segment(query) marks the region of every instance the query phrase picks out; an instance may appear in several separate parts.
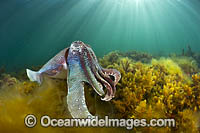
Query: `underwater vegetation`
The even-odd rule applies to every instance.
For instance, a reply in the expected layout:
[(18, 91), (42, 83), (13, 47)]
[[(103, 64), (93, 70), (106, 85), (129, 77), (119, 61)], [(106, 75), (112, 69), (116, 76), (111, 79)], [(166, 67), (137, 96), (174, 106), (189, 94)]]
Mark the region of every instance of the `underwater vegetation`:
[(139, 61), (143, 63), (148, 63), (152, 61), (150, 60), (154, 57), (153, 56), (147, 53), (134, 51), (122, 52), (116, 51), (112, 51), (114, 52), (111, 52), (106, 55), (102, 58), (99, 59), (99, 61), (103, 67), (106, 67), (115, 63), (119, 61), (120, 58), (127, 57), (132, 60), (137, 61)]
[[(116, 116), (119, 118), (145, 118), (149, 120), (153, 118), (174, 118), (176, 121), (176, 128), (137, 128), (133, 130), (138, 131), (163, 131), (194, 132), (198, 131), (199, 125), (198, 125), (200, 105), (199, 99), (200, 83), (200, 75), (198, 74), (199, 70), (197, 63), (192, 57), (182, 56), (183, 57), (164, 58), (156, 59), (152, 59), (151, 63), (146, 64), (139, 62), (133, 60), (128, 57), (119, 58), (113, 65), (109, 65), (108, 67), (117, 69), (122, 73), (122, 78), (117, 85), (117, 89), (116, 96), (113, 102), (115, 106)], [(107, 62), (106, 60), (101, 62)]]
[(199, 71), (198, 63), (197, 62), (194, 58), (185, 56), (181, 57), (171, 57), (172, 60), (178, 64), (184, 73), (188, 75), (188, 76), (192, 76), (194, 74), (198, 73)]
[[(23, 81), (17, 80), (16, 84), (8, 85), (6, 82), (0, 89), (0, 132), (4, 133), (17, 132), (23, 133), (30, 132), (34, 132), (41, 133), (46, 132), (53, 133), (76, 132), (94, 132), (97, 128), (55, 128), (51, 127), (47, 128), (42, 127), (38, 124), (33, 128), (27, 128), (24, 124), (24, 119), (27, 114), (34, 114), (38, 118), (44, 115), (48, 115), (52, 118), (71, 118), (69, 111), (67, 109), (66, 96), (67, 94), (66, 81), (60, 80), (51, 79), (47, 78), (41, 87), (36, 83), (28, 81)], [(88, 107), (92, 107), (94, 99), (92, 99), (87, 94), (86, 101), (91, 101)], [(106, 129), (98, 128), (99, 132), (105, 131), (110, 132), (117, 129), (106, 128)], [(11, 79), (15, 77), (10, 77)]]
[[(47, 78), (44, 79), (44, 83), (40, 86), (36, 83), (28, 80), (22, 80), (25, 78), (21, 77), (18, 79), (8, 74), (3, 73), (0, 77), (1, 84), (0, 89), (0, 132), (4, 133), (17, 132), (36, 132), (40, 133), (47, 132), (53, 133), (76, 132), (93, 132), (97, 129), (100, 132), (105, 131), (107, 132), (125, 130), (123, 129), (118, 129), (106, 128), (106, 130), (101, 128), (52, 128), (53, 127), (46, 128), (42, 127), (38, 124), (33, 128), (27, 128), (24, 124), (24, 119), (27, 114), (34, 114), (38, 118), (44, 115), (48, 115), (52, 118), (72, 118), (67, 108), (66, 94), (67, 96), (66, 80), (62, 80)], [(89, 110), (94, 114), (99, 111), (101, 112), (97, 114), (104, 115), (108, 114), (110, 108), (104, 109), (106, 102), (101, 103), (100, 107), (95, 106), (94, 99), (94, 94), (92, 94), (92, 88), (87, 85), (85, 90), (86, 96), (86, 100)], [(88, 89), (90, 91), (87, 93)]]
[[(154, 57), (150, 55), (138, 52), (128, 52), (133, 53), (131, 56), (124, 52), (114, 51), (99, 59), (100, 64), (104, 67), (109, 68), (113, 68), (119, 70), (121, 74), (121, 79), (116, 87), (117, 89), (114, 99), (107, 103), (102, 101), (98, 98), (96, 98), (94, 90), (88, 85), (85, 86), (86, 98), (88, 108), (92, 114), (96, 114), (102, 117), (108, 115), (117, 118), (145, 118), (149, 120), (153, 118), (174, 118), (176, 121), (176, 127), (150, 127), (134, 128), (130, 131), (153, 132), (167, 132), (171, 131), (178, 132), (199, 132), (200, 108), (200, 79), (199, 62), (194, 57), (186, 55), (178, 55), (166, 57)], [(68, 128), (43, 128), (38, 125), (32, 129), (26, 128), (23, 121), (26, 114), (35, 114), (39, 117), (45, 114), (49, 115), (55, 118), (71, 118), (67, 109), (66, 97), (67, 93), (66, 82), (65, 80), (58, 80), (46, 78), (44, 84), (41, 86), (33, 82), (28, 81), (26, 77), (25, 71), (18, 72), (17, 76), (12, 76), (17, 74), (7, 74), (5, 70), (1, 69), (0, 80), (0, 132), (25, 132), (29, 131), (36, 132), (42, 132), (46, 131), (51, 132), (82, 131), (87, 131), (91, 132), (96, 131), (97, 128), (80, 128), (76, 129)], [(126, 132), (126, 129), (116, 128), (98, 128), (99, 132), (107, 131)], [(105, 106), (108, 107), (106, 111)]]
[(198, 67), (200, 67), (200, 53), (196, 52), (193, 52), (191, 47), (192, 46), (188, 45), (186, 53), (184, 49), (182, 49), (182, 53), (181, 56), (191, 57), (196, 60)]

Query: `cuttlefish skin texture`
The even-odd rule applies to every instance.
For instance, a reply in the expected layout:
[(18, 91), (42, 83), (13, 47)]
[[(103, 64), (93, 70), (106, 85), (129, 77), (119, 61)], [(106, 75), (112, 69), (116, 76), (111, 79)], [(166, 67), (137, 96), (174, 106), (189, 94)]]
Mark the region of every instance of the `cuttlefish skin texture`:
[[(41, 83), (44, 75), (55, 78), (67, 78), (68, 92), (67, 99), (68, 109), (73, 118), (87, 118), (88, 116), (93, 117), (93, 115), (89, 112), (85, 102), (84, 87), (84, 83), (89, 83), (97, 93), (101, 96), (105, 95), (101, 100), (108, 101), (114, 97), (116, 89), (115, 87), (119, 80), (120, 80), (121, 76), (120, 72), (114, 69), (105, 69), (101, 67), (98, 63), (97, 59), (93, 51), (89, 45), (87, 45), (80, 41), (74, 41), (70, 47), (63, 50), (59, 53), (42, 67), (38, 72), (34, 72), (28, 69), (27, 70), (27, 74), (31, 81), (36, 81)], [(105, 94), (103, 90), (103, 86), (108, 89), (106, 94)]]

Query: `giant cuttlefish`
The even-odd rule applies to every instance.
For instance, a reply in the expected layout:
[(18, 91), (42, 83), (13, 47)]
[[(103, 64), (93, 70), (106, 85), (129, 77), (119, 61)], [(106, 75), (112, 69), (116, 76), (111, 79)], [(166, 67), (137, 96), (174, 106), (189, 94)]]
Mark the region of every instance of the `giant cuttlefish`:
[[(27, 75), (31, 81), (37, 81), (40, 85), (43, 80), (43, 76), (47, 76), (55, 78), (67, 79), (68, 91), (67, 99), (68, 109), (73, 118), (87, 118), (88, 116), (93, 117), (93, 115), (88, 111), (85, 100), (84, 89), (84, 83), (86, 82), (90, 84), (97, 93), (101, 96), (105, 95), (104, 98), (101, 98), (102, 100), (107, 101), (111, 100), (114, 96), (116, 91), (116, 87), (115, 87), (119, 80), (120, 80), (121, 76), (120, 72), (114, 69), (105, 69), (100, 66), (94, 53), (90, 46), (80, 41), (74, 41), (69, 48), (66, 48), (60, 52), (54, 57), (47, 62), (38, 72), (30, 71), (32, 70), (27, 69)], [(107, 90), (106, 94), (104, 93), (103, 86), (108, 89)]]

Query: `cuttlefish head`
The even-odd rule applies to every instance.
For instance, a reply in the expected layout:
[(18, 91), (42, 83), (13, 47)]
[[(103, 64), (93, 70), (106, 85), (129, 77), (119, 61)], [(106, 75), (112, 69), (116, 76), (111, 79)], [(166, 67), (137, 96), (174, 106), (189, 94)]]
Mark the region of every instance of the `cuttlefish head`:
[[(94, 53), (94, 52), (89, 45), (85, 44), (81, 41), (76, 41), (72, 43), (70, 47), (70, 53), (72, 54), (67, 57), (70, 58), (77, 56), (75, 57), (79, 57), (74, 60), (79, 60), (80, 65), (85, 77), (85, 81), (89, 83), (100, 96), (104, 96), (104, 98), (102, 98), (102, 100), (107, 101), (111, 100), (114, 96), (116, 91), (116, 87), (115, 87), (119, 80), (120, 80), (121, 76), (120, 72), (114, 69), (105, 69), (100, 66), (98, 62), (97, 58)], [(103, 89), (103, 88), (106, 88), (106, 94)]]

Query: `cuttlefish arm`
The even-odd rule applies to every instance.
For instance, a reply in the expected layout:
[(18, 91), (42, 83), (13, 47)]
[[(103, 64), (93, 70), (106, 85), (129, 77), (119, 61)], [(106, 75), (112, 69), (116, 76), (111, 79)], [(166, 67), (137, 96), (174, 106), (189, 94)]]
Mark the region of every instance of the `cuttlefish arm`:
[(40, 70), (36, 72), (37, 71), (33, 71), (29, 69), (26, 69), (27, 75), (31, 81), (35, 81), (39, 83), (40, 84), (41, 84), (43, 80), (43, 76), (45, 76), (45, 75), (49, 77), (62, 79), (66, 79), (67, 77), (67, 69), (68, 69), (66, 61), (66, 56), (67, 58), (69, 48), (65, 48), (65, 49), (61, 51), (55, 56), (46, 63)]
[(72, 79), (69, 79), (68, 86), (69, 88), (67, 98), (68, 109), (70, 113), (73, 118), (88, 118), (86, 117), (91, 116), (92, 119), (92, 116), (88, 110), (86, 104), (85, 100), (84, 87), (84, 82), (76, 81), (72, 81)]
[(102, 68), (100, 72), (99, 72), (102, 77), (104, 77), (104, 79), (106, 79), (110, 84), (110, 86), (106, 86), (108, 85), (104, 84), (104, 87), (105, 85), (107, 89), (108, 89), (106, 94), (104, 98), (101, 99), (105, 101), (109, 101), (113, 98), (114, 98), (116, 90), (116, 85), (119, 81), (121, 78), (121, 76), (120, 72), (115, 69), (106, 69)]

